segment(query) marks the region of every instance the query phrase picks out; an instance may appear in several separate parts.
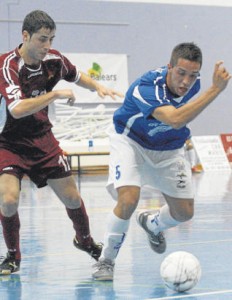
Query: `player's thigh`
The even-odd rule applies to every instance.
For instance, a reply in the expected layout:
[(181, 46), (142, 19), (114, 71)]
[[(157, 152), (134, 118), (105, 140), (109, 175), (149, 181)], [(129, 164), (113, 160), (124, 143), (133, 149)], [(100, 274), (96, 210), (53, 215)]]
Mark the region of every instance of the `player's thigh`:
[(113, 183), (115, 188), (127, 185), (128, 186), (141, 186), (141, 178), (142, 174), (141, 173), (143, 168), (144, 160), (136, 144), (130, 139), (122, 135), (116, 134), (111, 139), (110, 155), (109, 162), (109, 183)]
[(162, 193), (174, 198), (181, 199), (192, 199), (194, 196), (192, 182), (192, 175), (191, 168), (189, 163), (184, 156), (182, 151), (174, 151), (161, 154), (163, 159), (153, 164), (149, 163), (146, 167), (147, 171), (145, 172), (149, 182), (149, 184), (159, 189)]

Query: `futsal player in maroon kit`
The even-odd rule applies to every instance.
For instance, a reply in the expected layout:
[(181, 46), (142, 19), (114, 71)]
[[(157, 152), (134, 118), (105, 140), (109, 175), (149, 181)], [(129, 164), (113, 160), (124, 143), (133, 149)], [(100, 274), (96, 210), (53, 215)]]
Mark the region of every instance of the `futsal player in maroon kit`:
[(51, 45), (55, 36), (56, 26), (51, 17), (42, 11), (37, 10), (31, 12), (25, 17), (22, 28), (22, 35), (23, 43), (13, 51), (0, 56), (0, 143), (0, 218), (3, 229), (3, 235), (8, 252), (5, 259), (0, 262), (0, 275), (7, 275), (19, 270), (21, 261), (20, 240), (20, 221), (18, 211), (21, 180), (25, 174), (40, 188), (49, 185), (64, 205), (75, 230), (74, 245), (79, 249), (85, 251), (98, 261), (102, 248), (100, 243), (95, 243), (90, 233), (89, 222), (84, 203), (77, 188), (76, 183), (72, 175), (67, 159), (54, 136), (51, 130), (52, 126), (48, 117), (49, 105), (57, 99), (66, 99), (71, 106), (76, 99), (71, 89), (53, 90), (54, 86), (61, 80), (75, 83), (81, 87), (96, 91), (100, 97), (109, 96), (114, 98), (122, 95), (101, 85), (79, 70), (64, 56), (58, 51), (51, 49)]

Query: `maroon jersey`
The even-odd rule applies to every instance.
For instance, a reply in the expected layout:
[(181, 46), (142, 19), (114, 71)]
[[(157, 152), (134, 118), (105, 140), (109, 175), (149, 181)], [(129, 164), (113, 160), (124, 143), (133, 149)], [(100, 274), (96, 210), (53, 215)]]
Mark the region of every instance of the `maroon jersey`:
[(14, 143), (23, 143), (28, 139), (42, 135), (49, 131), (52, 126), (48, 117), (48, 107), (45, 108), (36, 113), (19, 119), (15, 119), (11, 116), (10, 111), (23, 100), (27, 98), (33, 98), (51, 91), (58, 82), (62, 79), (71, 82), (76, 82), (80, 79), (80, 74), (67, 58), (57, 51), (52, 49), (48, 53), (39, 66), (26, 65), (20, 55), (17, 48), (15, 50), (0, 56), (0, 97), (1, 101), (0, 110), (0, 141), (14, 140)]

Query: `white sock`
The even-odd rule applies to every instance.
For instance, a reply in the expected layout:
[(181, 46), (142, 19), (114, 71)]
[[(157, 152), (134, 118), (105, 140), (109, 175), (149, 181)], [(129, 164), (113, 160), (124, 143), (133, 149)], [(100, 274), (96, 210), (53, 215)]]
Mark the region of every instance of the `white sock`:
[(129, 226), (130, 220), (126, 220), (119, 218), (113, 213), (112, 213), (108, 216), (107, 221), (107, 231), (105, 232), (104, 239), (104, 244), (102, 252), (100, 259), (106, 259), (112, 261), (113, 263), (116, 258), (121, 247), (124, 241), (129, 228)]
[(160, 211), (148, 217), (147, 224), (148, 229), (157, 234), (160, 232), (172, 227), (176, 226), (181, 223), (173, 218), (170, 214), (170, 211), (168, 205), (163, 205), (165, 206), (161, 207)]

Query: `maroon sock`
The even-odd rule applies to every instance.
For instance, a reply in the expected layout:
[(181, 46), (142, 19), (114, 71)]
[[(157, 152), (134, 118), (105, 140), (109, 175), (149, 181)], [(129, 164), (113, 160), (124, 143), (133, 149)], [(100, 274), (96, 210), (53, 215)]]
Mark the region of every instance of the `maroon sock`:
[(73, 229), (74, 227), (76, 233), (76, 237), (79, 243), (85, 246), (89, 246), (91, 242), (92, 239), (91, 238), (89, 224), (89, 220), (88, 216), (86, 212), (85, 206), (83, 200), (81, 200), (81, 207), (77, 209), (70, 209), (66, 207), (66, 210), (70, 219), (72, 220), (73, 224)]
[(9, 251), (15, 252), (15, 258), (17, 259), (21, 259), (20, 246), (20, 234), (19, 236), (20, 222), (18, 212), (14, 215), (10, 217), (4, 217), (0, 211), (0, 219), (2, 224), (3, 230), (3, 234), (6, 245)]

